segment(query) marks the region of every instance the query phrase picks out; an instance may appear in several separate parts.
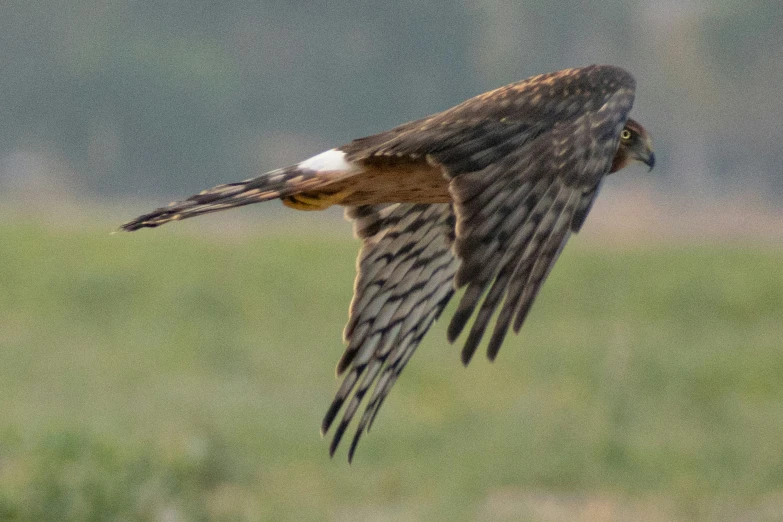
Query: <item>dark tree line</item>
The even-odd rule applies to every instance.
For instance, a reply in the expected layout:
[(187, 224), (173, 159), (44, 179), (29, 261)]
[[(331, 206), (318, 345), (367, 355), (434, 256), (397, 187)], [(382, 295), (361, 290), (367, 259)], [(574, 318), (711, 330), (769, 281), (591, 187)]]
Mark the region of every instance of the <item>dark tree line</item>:
[(0, 184), (25, 184), (25, 158), (40, 155), (55, 158), (52, 176), (61, 175), (60, 186), (98, 196), (174, 194), (231, 179), (241, 179), (369, 133), (446, 108), (474, 94), (540, 72), (597, 62), (617, 63), (631, 70), (640, 82), (635, 112), (654, 134), (664, 175), (688, 171), (715, 182), (745, 178), (765, 187), (783, 188), (777, 159), (783, 108), (779, 87), (783, 84), (783, 12), (775, 0), (748, 3), (710, 0), (690, 9), (679, 2), (514, 2), (510, 0), (465, 2), (222, 2), (73, 0), (47, 3), (14, 1), (4, 4), (0, 32)]

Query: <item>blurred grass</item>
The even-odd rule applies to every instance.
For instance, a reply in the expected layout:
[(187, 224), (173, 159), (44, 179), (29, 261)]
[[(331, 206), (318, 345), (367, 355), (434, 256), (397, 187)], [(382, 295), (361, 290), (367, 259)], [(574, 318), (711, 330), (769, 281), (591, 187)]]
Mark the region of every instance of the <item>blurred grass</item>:
[(350, 468), (342, 451), (332, 462), (317, 427), (336, 387), (332, 370), (342, 350), (340, 335), (350, 297), (357, 244), (349, 238), (302, 237), (222, 238), (183, 236), (177, 227), (111, 236), (104, 230), (65, 231), (29, 222), (0, 224), (0, 520), (737, 520), (780, 520), (783, 503), (783, 250), (766, 245), (706, 245), (592, 246), (577, 236), (560, 259), (519, 337), (509, 336), (495, 365), (478, 356), (467, 370), (459, 365), (458, 348), (445, 342), (444, 320), (434, 328), (399, 381)]

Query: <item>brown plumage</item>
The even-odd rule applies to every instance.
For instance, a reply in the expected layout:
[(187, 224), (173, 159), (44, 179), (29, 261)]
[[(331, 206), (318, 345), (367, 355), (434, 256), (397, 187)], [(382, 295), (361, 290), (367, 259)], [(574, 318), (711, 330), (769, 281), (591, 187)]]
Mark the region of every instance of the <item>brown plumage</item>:
[(384, 399), (419, 343), (457, 289), (466, 287), (448, 327), (448, 341), (453, 342), (475, 316), (462, 351), (462, 361), (467, 365), (478, 347), (494, 314), (498, 313), (487, 347), (488, 358), (494, 359), (510, 326), (519, 331), (540, 288), (571, 233), (579, 231), (605, 177), (634, 161), (655, 164), (650, 138), (642, 126), (627, 117), (634, 99), (635, 81), (625, 70), (611, 66), (592, 66), (540, 75), (482, 94), (448, 110), (333, 149), (298, 164), (242, 182), (219, 186), (135, 219), (121, 227), (130, 231), (217, 210), (273, 199), (300, 210), (319, 210), (334, 204), (344, 205), (362, 245), (357, 264), (355, 290), (344, 335), (347, 347), (336, 368), (343, 381), (321, 425), (325, 434), (345, 405), (330, 446), (332, 455), (369, 389), (374, 385), (349, 450), (350, 461), (362, 432), (369, 429)]

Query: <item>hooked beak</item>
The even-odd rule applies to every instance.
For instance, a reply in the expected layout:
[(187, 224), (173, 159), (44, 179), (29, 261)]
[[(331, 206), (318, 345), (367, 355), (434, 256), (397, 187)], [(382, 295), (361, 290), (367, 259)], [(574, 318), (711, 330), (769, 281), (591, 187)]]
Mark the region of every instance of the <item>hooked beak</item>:
[(643, 141), (638, 142), (635, 152), (636, 159), (649, 167), (649, 171), (651, 171), (655, 164), (655, 156), (650, 138), (646, 137)]
[(646, 157), (641, 160), (641, 161), (649, 167), (649, 171), (652, 171), (654, 167), (655, 163), (655, 155), (653, 151), (651, 150), (650, 149)]

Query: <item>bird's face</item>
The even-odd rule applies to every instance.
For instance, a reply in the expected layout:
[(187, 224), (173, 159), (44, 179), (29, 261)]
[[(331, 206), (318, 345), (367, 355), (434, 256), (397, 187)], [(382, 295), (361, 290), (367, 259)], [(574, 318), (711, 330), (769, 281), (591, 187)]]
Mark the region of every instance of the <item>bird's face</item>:
[(655, 156), (652, 147), (652, 142), (650, 136), (640, 124), (634, 120), (628, 119), (620, 135), (620, 141), (617, 152), (614, 158), (610, 172), (615, 172), (623, 168), (632, 162), (637, 161), (643, 163), (648, 166), (651, 171), (655, 163)]

